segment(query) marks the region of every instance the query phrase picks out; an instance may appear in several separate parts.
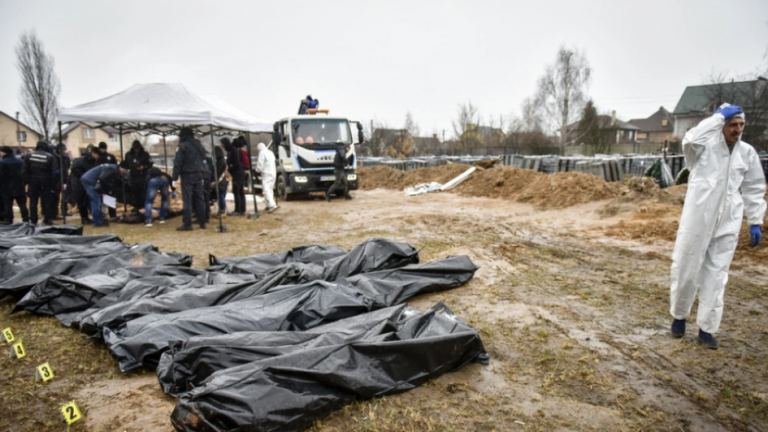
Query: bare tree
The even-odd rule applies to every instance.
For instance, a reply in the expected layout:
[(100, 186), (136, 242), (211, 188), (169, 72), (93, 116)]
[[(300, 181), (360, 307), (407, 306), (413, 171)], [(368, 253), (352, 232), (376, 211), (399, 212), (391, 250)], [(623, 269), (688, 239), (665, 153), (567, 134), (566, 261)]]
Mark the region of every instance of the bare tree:
[(465, 104), (459, 104), (458, 113), (458, 118), (453, 122), (453, 128), (456, 140), (456, 150), (463, 151), (467, 151), (480, 146), (482, 142), (478, 129), (479, 118), (478, 113), (478, 109), (470, 101)]
[(576, 49), (568, 49), (563, 46), (559, 49), (555, 64), (547, 66), (545, 74), (539, 79), (537, 92), (534, 100), (536, 108), (543, 112), (545, 121), (551, 125), (552, 130), (559, 130), (559, 140), (560, 152), (564, 155), (564, 148), (567, 142), (567, 125), (577, 118), (586, 98), (586, 90), (591, 80), (591, 70), (585, 56)]
[(510, 152), (517, 154), (530, 154), (534, 155), (545, 154), (551, 154), (556, 148), (552, 138), (545, 133), (543, 125), (543, 121), (533, 99), (527, 98), (522, 105), (522, 113), (520, 117), (515, 116), (511, 116), (506, 134), (503, 143), (509, 153)]
[(387, 125), (382, 122), (374, 119), (371, 123), (371, 130), (368, 142), (368, 151), (370, 156), (375, 157), (379, 157), (384, 155), (388, 145), (385, 132), (388, 128)]
[(412, 137), (416, 137), (420, 136), (420, 129), (417, 123), (415, 122), (411, 113), (407, 111), (404, 128)]
[(60, 83), (54, 71), (54, 58), (45, 52), (41, 42), (34, 31), (23, 33), (16, 48), (17, 67), (21, 75), (22, 81), (20, 100), (22, 106), (32, 127), (41, 132), (46, 140), (50, 139), (57, 118), (58, 102), (58, 97), (60, 93)]

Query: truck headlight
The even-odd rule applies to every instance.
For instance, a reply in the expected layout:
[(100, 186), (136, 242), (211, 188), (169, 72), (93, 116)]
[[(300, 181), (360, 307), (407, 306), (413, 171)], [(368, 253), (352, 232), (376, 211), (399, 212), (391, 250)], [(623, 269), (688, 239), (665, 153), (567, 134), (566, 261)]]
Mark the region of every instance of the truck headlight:
[(347, 176), (347, 180), (349, 181), (353, 181), (357, 180), (357, 175), (355, 174), (348, 174)]
[(308, 177), (304, 176), (296, 176), (295, 175), (294, 180), (296, 183), (307, 183), (308, 181)]

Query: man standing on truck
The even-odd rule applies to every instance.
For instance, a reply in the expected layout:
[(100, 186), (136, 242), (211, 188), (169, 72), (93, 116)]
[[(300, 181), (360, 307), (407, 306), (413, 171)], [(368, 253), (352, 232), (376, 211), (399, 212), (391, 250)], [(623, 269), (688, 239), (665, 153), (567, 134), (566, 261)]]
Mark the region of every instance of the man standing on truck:
[(349, 193), (349, 188), (345, 169), (350, 169), (352, 164), (354, 163), (354, 155), (347, 156), (350, 150), (350, 144), (343, 144), (338, 147), (334, 159), (334, 171), (335, 181), (326, 193), (325, 196), (326, 201), (330, 202), (330, 195), (338, 189), (343, 187), (344, 195), (346, 200), (350, 200), (354, 198)]

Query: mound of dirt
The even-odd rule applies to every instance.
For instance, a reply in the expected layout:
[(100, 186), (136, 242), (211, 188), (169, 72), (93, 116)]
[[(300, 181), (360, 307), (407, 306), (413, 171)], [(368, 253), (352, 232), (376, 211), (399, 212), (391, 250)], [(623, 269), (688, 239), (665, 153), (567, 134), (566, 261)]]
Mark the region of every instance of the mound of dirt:
[[(487, 169), (480, 167), (466, 180), (455, 188), (453, 192), (465, 196), (496, 198), (529, 203), (540, 209), (563, 208), (593, 201), (614, 198), (620, 194), (620, 185), (606, 182), (599, 177), (589, 174), (577, 172), (558, 173), (550, 175), (529, 170), (497, 165), (493, 168)], [(432, 182), (445, 183), (464, 172), (469, 166), (456, 164), (450, 164), (440, 167), (424, 168), (403, 172), (387, 167), (359, 168), (360, 188), (365, 189), (385, 188), (401, 190), (418, 184)]]
[(620, 196), (606, 205), (599, 213), (602, 217), (611, 217), (619, 214), (637, 212), (645, 203), (655, 203), (682, 207), (687, 189), (687, 185), (680, 185), (662, 189), (649, 177), (637, 177), (627, 181), (621, 191)]
[(517, 200), (523, 202), (528, 202), (541, 209), (554, 208), (563, 208), (585, 203), (613, 198), (617, 196), (621, 187), (615, 183), (609, 183), (599, 177), (589, 174), (578, 172), (561, 172), (546, 176), (540, 181), (532, 183), (523, 192)]
[(675, 241), (679, 222), (675, 220), (657, 221), (622, 221), (606, 230), (606, 235), (619, 238), (639, 240), (650, 242), (657, 240)]
[(419, 184), (432, 182), (445, 183), (459, 175), (471, 167), (461, 164), (449, 164), (440, 167), (426, 168), (422, 168), (405, 172), (384, 166), (377, 166), (369, 168), (358, 168), (357, 171), (359, 175), (359, 188), (365, 190), (370, 190), (379, 188), (404, 190), (407, 187), (412, 187)]
[(489, 160), (479, 161), (475, 162), (474, 166), (479, 167), (484, 169), (488, 169), (493, 167), (498, 163), (501, 161), (498, 159), (491, 159), (493, 160)]

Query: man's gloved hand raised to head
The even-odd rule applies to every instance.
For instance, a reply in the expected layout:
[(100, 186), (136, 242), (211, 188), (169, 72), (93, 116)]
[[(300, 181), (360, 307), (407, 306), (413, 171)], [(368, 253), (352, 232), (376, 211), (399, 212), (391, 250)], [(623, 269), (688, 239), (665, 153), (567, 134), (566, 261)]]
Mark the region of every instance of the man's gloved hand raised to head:
[(755, 247), (760, 243), (762, 239), (762, 235), (760, 226), (758, 225), (751, 225), (750, 227), (750, 231), (751, 241), (749, 245), (751, 247)]
[(744, 111), (740, 107), (735, 105), (723, 104), (716, 112), (717, 114), (721, 114), (724, 118), (726, 122), (728, 121), (738, 114), (742, 113)]

